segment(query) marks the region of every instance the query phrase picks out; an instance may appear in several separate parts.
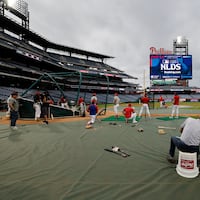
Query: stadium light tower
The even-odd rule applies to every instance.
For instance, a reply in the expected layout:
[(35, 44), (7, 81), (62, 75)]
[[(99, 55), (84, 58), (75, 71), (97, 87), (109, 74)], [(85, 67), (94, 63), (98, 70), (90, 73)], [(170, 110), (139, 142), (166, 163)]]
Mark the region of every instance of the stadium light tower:
[(173, 54), (178, 55), (188, 55), (188, 40), (184, 37), (186, 36), (178, 36), (177, 39), (176, 38), (173, 42)]
[[(178, 55), (188, 55), (188, 41), (185, 36), (178, 36), (177, 39), (176, 38), (173, 42), (173, 54)], [(180, 85), (187, 86), (189, 85), (189, 81), (186, 79), (184, 80), (178, 79), (177, 82)]]
[(0, 0), (0, 14), (6, 17), (5, 14), (5, 10), (6, 10), (11, 13), (17, 17), (22, 20), (22, 26), (25, 28), (29, 29), (29, 18), (28, 3), (26, 1), (22, 0)]
[(17, 0), (7, 0), (7, 5), (10, 7), (15, 8), (16, 6)]

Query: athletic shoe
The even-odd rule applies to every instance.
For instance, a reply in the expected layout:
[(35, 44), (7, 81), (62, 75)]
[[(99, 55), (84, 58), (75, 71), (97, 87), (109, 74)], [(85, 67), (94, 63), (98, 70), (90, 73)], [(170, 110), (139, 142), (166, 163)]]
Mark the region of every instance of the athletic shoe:
[(137, 123), (136, 119), (134, 122), (133, 120), (133, 123)]
[(172, 157), (169, 155), (167, 157), (168, 162), (173, 163), (173, 164), (176, 163), (176, 160)]
[(12, 131), (13, 130), (17, 130), (19, 128), (16, 126), (11, 126)]
[(48, 124), (48, 121), (44, 120), (46, 121), (42, 121), (47, 124)]
[(173, 119), (173, 117), (171, 116), (168, 118)]

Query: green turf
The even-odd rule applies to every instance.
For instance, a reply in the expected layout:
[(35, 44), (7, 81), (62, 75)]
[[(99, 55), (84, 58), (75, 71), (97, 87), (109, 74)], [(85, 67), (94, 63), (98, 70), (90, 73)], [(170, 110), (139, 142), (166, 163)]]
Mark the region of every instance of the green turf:
[[(109, 116), (111, 117), (104, 118), (100, 121), (125, 121), (125, 117), (124, 116), (120, 116), (117, 118), (114, 116)], [(140, 119), (140, 117), (137, 116), (136, 119), (138, 122)]]
[(167, 121), (174, 120), (187, 118), (188, 117), (181, 116), (177, 118), (173, 117), (175, 118), (171, 118), (167, 116), (168, 117), (161, 117), (155, 118), (160, 120)]

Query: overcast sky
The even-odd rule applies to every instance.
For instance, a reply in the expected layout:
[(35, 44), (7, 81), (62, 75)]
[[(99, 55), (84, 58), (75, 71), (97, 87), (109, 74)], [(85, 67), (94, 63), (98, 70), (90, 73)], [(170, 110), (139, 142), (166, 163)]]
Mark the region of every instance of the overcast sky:
[(173, 40), (180, 36), (185, 36), (189, 42), (189, 52), (193, 57), (193, 79), (189, 83), (190, 86), (200, 86), (200, 79), (198, 76), (200, 72), (200, 19), (200, 0), (122, 0), (24, 0), (28, 3), (30, 14), (30, 28), (52, 42), (68, 46), (111, 56), (116, 58), (107, 60), (107, 64), (124, 71), (129, 74), (139, 78), (133, 83), (138, 83), (144, 86), (149, 86), (149, 63), (150, 47), (163, 48), (171, 51), (173, 47)]

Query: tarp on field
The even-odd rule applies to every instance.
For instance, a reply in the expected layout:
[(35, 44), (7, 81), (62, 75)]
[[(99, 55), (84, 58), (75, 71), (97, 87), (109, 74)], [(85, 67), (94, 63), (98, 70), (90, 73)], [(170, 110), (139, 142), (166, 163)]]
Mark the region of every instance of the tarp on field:
[[(124, 121), (120, 121), (113, 125), (106, 121), (97, 121), (91, 129), (85, 129), (85, 121), (54, 123), (50, 121), (49, 125), (42, 124), (30, 125), (19, 125), (19, 129), (15, 131), (11, 130), (8, 125), (0, 125), (0, 199), (7, 200), (96, 200), (149, 200), (190, 199), (195, 200), (199, 199), (200, 193), (199, 187), (200, 183), (199, 177), (190, 179), (179, 176), (176, 172), (176, 164), (171, 164), (167, 162), (166, 157), (168, 153), (170, 137), (173, 135), (178, 135), (177, 130), (165, 130), (166, 134), (162, 135), (158, 134), (157, 126), (177, 127), (182, 123), (184, 119), (168, 121), (164, 121), (155, 118), (151, 119), (141, 119), (139, 123), (133, 127), (131, 123), (127, 125)], [(104, 148), (109, 148), (112, 146), (118, 146), (132, 156), (125, 158), (113, 153), (105, 151)], [(138, 128), (143, 128), (145, 132), (138, 132)]]

